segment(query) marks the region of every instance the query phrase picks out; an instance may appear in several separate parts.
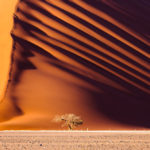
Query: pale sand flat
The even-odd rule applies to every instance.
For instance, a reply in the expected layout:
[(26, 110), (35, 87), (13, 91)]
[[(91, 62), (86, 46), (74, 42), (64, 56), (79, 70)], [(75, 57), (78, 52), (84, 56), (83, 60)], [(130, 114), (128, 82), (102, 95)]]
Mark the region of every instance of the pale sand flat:
[(149, 150), (150, 148), (150, 131), (91, 131), (71, 131), (73, 132), (67, 131), (2, 131), (4, 132), (0, 132), (0, 150), (53, 150)]

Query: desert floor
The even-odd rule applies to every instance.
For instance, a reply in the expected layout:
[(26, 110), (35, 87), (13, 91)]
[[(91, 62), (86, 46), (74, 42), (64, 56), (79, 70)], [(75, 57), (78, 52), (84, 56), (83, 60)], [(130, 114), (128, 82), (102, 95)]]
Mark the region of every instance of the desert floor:
[(38, 150), (36, 149), (41, 150), (59, 149), (64, 150), (62, 149), (69, 150), (85, 150), (83, 149), (90, 150), (96, 150), (100, 149), (105, 150), (149, 150), (150, 148), (150, 132), (148, 131), (97, 131), (99, 132), (93, 131), (94, 132), (86, 131), (82, 132), (76, 131), (71, 132), (69, 131), (12, 131), (6, 132), (8, 131), (2, 131), (4, 132), (0, 132), (0, 144), (1, 150)]

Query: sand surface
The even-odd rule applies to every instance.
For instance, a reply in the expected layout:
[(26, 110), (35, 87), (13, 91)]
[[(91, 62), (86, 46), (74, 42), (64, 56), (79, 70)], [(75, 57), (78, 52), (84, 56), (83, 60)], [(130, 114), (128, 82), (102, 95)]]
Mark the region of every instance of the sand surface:
[(149, 150), (150, 148), (150, 132), (123, 132), (119, 131), (109, 132), (77, 132), (79, 131), (73, 132), (65, 132), (47, 131), (49, 132), (42, 131), (38, 132), (38, 131), (34, 132), (30, 131), (26, 132), (22, 131), (16, 132), (17, 131), (13, 131), (9, 132), (0, 132), (0, 142), (1, 150), (38, 150), (47, 150), (51, 149), (60, 150), (58, 149), (65, 150), (101, 150), (99, 149), (106, 150)]
[(12, 30), (13, 45), (11, 51), (11, 60), (9, 56), (10, 48), (7, 57), (6, 70), (10, 68), (9, 73), (9, 77), (6, 78), (7, 70), (4, 75), (5, 79), (3, 81), (8, 83), (5, 95), (0, 104), (0, 130), (26, 130), (30, 129), (35, 130), (39, 130), (43, 129), (48, 130), (62, 130), (61, 124), (51, 122), (55, 115), (60, 115), (68, 113), (73, 113), (81, 117), (84, 121), (83, 125), (78, 128), (84, 130), (105, 130), (109, 129), (114, 130), (150, 129), (150, 98), (149, 49), (150, 44), (149, 37), (149, 29), (150, 19), (148, 15), (150, 12), (149, 7), (150, 3), (143, 0), (139, 1), (133, 0), (132, 2), (129, 0), (125, 3), (123, 0), (119, 1), (105, 0), (70, 0), (66, 1), (58, 0), (21, 0), (17, 5), (14, 18), (14, 26)]

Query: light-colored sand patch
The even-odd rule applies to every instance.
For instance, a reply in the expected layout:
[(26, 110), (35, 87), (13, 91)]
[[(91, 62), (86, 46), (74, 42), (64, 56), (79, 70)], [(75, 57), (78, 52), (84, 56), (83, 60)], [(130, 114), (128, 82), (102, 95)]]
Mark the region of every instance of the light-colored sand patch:
[(131, 132), (125, 131), (126, 132), (118, 131), (113, 131), (87, 132), (78, 132), (80, 131), (71, 132), (63, 131), (65, 132), (55, 131), (34, 131), (36, 132), (30, 131), (26, 132), (22, 131), (17, 132), (15, 131), (9, 132), (11, 131), (7, 132), (0, 132), (0, 142), (1, 150), (31, 150), (29, 149), (36, 150), (48, 150), (52, 149), (59, 150), (59, 149), (64, 150), (101, 150), (99, 149), (106, 150), (149, 150), (150, 148), (150, 133), (149, 131), (139, 132), (141, 131), (136, 132), (132, 131)]

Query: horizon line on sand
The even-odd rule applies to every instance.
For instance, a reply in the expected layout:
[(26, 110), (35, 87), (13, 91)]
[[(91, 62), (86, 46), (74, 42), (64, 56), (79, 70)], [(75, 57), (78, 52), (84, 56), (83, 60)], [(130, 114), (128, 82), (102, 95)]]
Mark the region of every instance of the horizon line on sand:
[(1, 132), (102, 132), (103, 133), (108, 132), (112, 132), (116, 133), (119, 132), (117, 133), (123, 132), (124, 133), (129, 132), (133, 133), (132, 132), (144, 133), (142, 132), (149, 132), (150, 134), (150, 130), (138, 130), (134, 129), (136, 130), (91, 130), (93, 131), (87, 130), (4, 130), (0, 131)]

